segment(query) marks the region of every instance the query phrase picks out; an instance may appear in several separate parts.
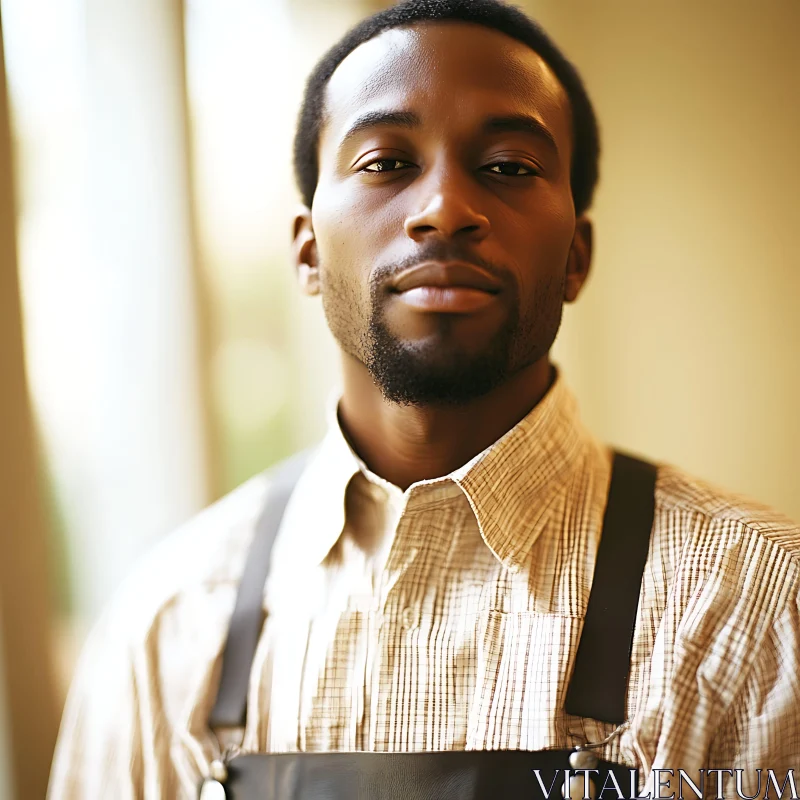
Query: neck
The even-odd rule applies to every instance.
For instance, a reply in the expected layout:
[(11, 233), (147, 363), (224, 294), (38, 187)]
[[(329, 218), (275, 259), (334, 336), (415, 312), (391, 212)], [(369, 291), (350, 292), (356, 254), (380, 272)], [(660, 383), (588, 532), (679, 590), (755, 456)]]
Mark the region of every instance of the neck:
[(529, 413), (543, 397), (552, 383), (554, 373), (547, 356), (520, 371), (490, 393), (460, 406), (406, 406), (386, 401), (362, 363), (346, 354), (343, 361), (344, 392), (339, 408), (339, 421), (351, 445), (371, 471), (404, 490), (414, 482), (443, 476), (458, 468), (499, 439)]

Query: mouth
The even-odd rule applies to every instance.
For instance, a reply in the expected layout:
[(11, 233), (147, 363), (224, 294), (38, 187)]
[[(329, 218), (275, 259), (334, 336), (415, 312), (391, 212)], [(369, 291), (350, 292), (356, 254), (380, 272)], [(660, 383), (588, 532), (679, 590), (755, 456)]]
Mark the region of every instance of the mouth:
[(502, 288), (498, 280), (480, 267), (466, 262), (437, 262), (429, 261), (404, 270), (395, 280), (390, 291), (400, 302), (417, 311), (435, 313), (471, 313), (487, 307), (497, 300)]

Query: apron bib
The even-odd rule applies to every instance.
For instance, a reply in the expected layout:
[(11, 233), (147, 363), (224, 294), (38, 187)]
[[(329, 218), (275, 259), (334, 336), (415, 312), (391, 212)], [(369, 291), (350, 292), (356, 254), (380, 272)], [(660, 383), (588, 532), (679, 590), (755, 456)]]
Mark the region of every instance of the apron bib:
[[(199, 789), (199, 800), (495, 800), (499, 797), (552, 798), (612, 798), (637, 796), (638, 772), (626, 766), (601, 760), (592, 752), (619, 734), (626, 720), (626, 695), (635, 622), (654, 514), (656, 466), (615, 451), (607, 505), (586, 614), (565, 703), (566, 713), (619, 725), (607, 739), (568, 750), (484, 750), (401, 753), (342, 752), (319, 753), (247, 754), (217, 759)], [(307, 460), (304, 452), (278, 468), (255, 533), (241, 581), (223, 655), (220, 688), (209, 721), (210, 728), (244, 727), (251, 665), (263, 624), (263, 590), (269, 570), (271, 549), (290, 496)]]

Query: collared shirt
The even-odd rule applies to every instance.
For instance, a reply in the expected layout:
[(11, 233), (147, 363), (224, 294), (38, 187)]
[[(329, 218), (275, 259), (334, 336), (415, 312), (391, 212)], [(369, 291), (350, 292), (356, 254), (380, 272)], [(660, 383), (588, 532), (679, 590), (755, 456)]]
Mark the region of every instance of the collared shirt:
[[(244, 751), (398, 751), (563, 748), (604, 739), (615, 726), (565, 714), (564, 698), (588, 600), (610, 477), (611, 451), (586, 429), (561, 376), (540, 403), (499, 441), (446, 477), (415, 483), (404, 492), (368, 472), (349, 447), (334, 419), (296, 487), (281, 525), (265, 592), (266, 620), (254, 659), (242, 745)], [(669, 465), (658, 466), (656, 513), (634, 635), (625, 729), (598, 752), (604, 757), (639, 769), (644, 780), (655, 767), (696, 773), (701, 768), (743, 769), (746, 792), (757, 770), (800, 768), (800, 529), (771, 510), (713, 488)], [(261, 474), (206, 510), (157, 547), (128, 581), (89, 637), (68, 698), (51, 779), (50, 800), (86, 798), (193, 798), (219, 746), (206, 724), (218, 684), (221, 654), (246, 554), (269, 481)]]

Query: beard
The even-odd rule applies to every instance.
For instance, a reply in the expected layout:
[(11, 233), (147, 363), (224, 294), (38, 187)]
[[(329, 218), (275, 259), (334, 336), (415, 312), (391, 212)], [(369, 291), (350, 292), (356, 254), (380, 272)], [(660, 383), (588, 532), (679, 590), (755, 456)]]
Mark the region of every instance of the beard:
[(528, 307), (523, 310), (517, 285), (509, 286), (508, 311), (503, 324), (478, 348), (466, 348), (457, 335), (458, 320), (449, 314), (438, 315), (435, 333), (422, 341), (406, 341), (395, 335), (387, 324), (384, 313), (385, 296), (376, 282), (371, 286), (369, 310), (366, 328), (358, 332), (354, 325), (360, 304), (353, 286), (346, 287), (337, 280), (323, 279), (323, 307), (331, 331), (343, 350), (363, 363), (385, 399), (396, 404), (410, 406), (455, 406), (464, 405), (490, 392), (505, 382), (516, 372), (536, 362), (549, 352), (561, 323), (565, 275), (543, 280)]
[(446, 314), (439, 318), (437, 335), (421, 343), (403, 342), (389, 330), (380, 308), (374, 302), (368, 328), (365, 365), (385, 399), (398, 404), (419, 406), (432, 405), (448, 406), (462, 405), (488, 393), (506, 380), (513, 366), (512, 356), (519, 344), (518, 314), (514, 314), (478, 352), (465, 352), (452, 338), (453, 318)]

